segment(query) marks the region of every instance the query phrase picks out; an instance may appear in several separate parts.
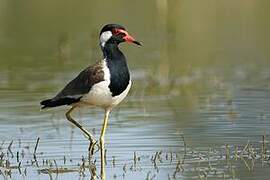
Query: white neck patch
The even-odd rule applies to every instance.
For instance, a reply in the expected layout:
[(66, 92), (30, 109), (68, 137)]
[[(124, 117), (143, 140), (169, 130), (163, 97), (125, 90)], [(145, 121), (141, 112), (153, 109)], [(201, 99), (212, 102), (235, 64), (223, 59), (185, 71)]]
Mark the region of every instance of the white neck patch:
[(103, 32), (100, 36), (100, 43), (102, 47), (104, 47), (106, 42), (111, 38), (112, 34), (112, 32), (110, 31), (107, 31)]

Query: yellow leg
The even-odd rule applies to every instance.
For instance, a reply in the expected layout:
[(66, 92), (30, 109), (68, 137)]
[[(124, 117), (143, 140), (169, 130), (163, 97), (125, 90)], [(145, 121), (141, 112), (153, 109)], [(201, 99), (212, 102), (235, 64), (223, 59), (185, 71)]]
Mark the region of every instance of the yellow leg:
[(102, 131), (101, 129), (100, 141), (104, 141), (104, 136), (106, 131), (108, 120), (109, 115), (110, 111), (110, 109), (105, 109), (105, 116), (104, 117)]
[(105, 168), (105, 154), (104, 139), (105, 134), (107, 126), (109, 114), (111, 110), (109, 109), (105, 109), (105, 114), (104, 118), (103, 125), (101, 132), (100, 139), (101, 157), (101, 180), (105, 180), (106, 179)]
[(96, 142), (95, 138), (94, 137), (89, 131), (82, 127), (82, 125), (73, 119), (70, 114), (71, 114), (71, 113), (76, 107), (77, 106), (73, 106), (66, 114), (66, 116), (67, 120), (76, 126), (82, 131), (83, 131), (84, 135), (86, 135), (89, 140), (90, 140), (91, 144), (95, 144)]
[(104, 142), (102, 141), (100, 141), (100, 145), (101, 155), (101, 170), (100, 168), (101, 173), (100, 171), (101, 180), (105, 180), (106, 179), (105, 166), (105, 151)]

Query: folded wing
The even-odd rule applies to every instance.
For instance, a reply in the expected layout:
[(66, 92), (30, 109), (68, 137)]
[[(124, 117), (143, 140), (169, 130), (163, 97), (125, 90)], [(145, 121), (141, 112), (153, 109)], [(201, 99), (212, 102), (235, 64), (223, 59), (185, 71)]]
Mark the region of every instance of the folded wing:
[(103, 67), (101, 62), (98, 63), (85, 69), (74, 79), (67, 84), (63, 89), (63, 90), (58, 93), (54, 98), (45, 100), (40, 103), (42, 105), (42, 109), (44, 108), (61, 106), (62, 105), (69, 105), (77, 102), (81, 99), (83, 95), (87, 94), (89, 92), (93, 85), (104, 80), (104, 76)]

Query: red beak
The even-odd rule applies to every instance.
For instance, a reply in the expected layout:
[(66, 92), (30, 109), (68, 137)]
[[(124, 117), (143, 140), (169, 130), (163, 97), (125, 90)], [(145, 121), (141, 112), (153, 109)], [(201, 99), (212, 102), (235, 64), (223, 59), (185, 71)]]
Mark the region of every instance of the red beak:
[(120, 29), (118, 29), (118, 31), (124, 33), (125, 35), (123, 38), (126, 42), (131, 43), (132, 43), (142, 46), (142, 44), (134, 39), (133, 37), (129, 35), (127, 31)]
[(127, 34), (124, 38), (126, 42), (132, 43), (142, 46), (142, 44), (134, 39), (133, 37)]

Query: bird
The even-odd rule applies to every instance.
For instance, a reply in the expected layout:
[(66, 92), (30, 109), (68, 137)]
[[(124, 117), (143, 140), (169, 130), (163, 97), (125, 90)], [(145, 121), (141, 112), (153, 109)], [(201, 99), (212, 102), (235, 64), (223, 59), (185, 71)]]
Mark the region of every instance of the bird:
[(69, 110), (65, 114), (68, 121), (79, 128), (86, 136), (89, 139), (91, 146), (97, 142), (94, 136), (85, 128), (70, 115), (75, 109), (83, 107), (99, 107), (104, 109), (104, 118), (99, 140), (103, 144), (108, 121), (109, 115), (113, 108), (117, 106), (127, 95), (131, 87), (131, 79), (126, 58), (119, 48), (119, 44), (124, 42), (131, 43), (141, 46), (142, 44), (134, 39), (127, 31), (124, 26), (117, 24), (107, 24), (101, 28), (99, 36), (99, 43), (104, 56), (93, 65), (89, 66), (82, 71), (72, 80), (57, 94), (52, 98), (41, 101), (41, 109), (52, 108), (65, 105), (70, 106)]

